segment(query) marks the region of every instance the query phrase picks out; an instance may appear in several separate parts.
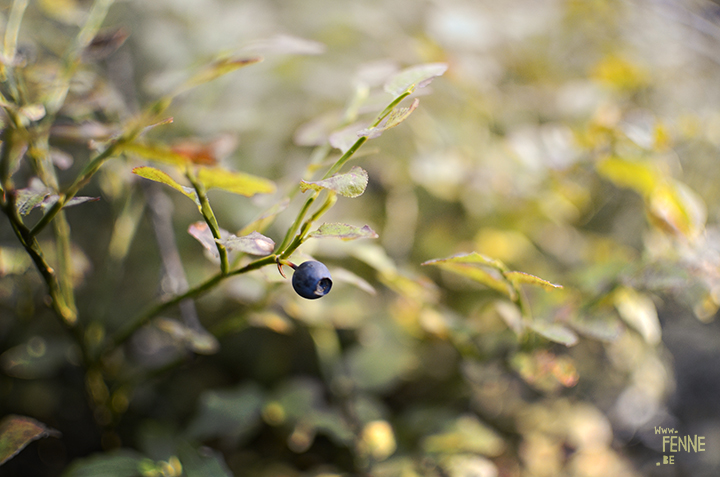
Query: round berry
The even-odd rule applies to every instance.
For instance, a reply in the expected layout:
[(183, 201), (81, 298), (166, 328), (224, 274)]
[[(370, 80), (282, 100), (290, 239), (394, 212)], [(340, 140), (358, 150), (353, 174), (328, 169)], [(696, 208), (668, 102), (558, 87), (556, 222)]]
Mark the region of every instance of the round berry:
[(332, 279), (329, 270), (323, 263), (316, 261), (306, 261), (295, 268), (292, 279), (292, 285), (297, 294), (307, 299), (316, 299), (328, 294), (332, 286)]

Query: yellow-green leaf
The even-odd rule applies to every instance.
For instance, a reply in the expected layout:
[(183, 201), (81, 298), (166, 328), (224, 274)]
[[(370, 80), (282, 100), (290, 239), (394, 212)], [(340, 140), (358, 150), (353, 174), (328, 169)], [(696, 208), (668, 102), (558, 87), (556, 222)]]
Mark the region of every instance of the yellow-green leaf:
[(185, 82), (180, 88), (178, 92), (184, 91), (214, 80), (243, 67), (263, 61), (262, 57), (239, 58), (229, 57), (227, 58), (221, 58), (204, 67)]
[(547, 323), (540, 321), (532, 321), (525, 324), (532, 330), (551, 341), (562, 344), (569, 347), (575, 345), (578, 340), (578, 336), (570, 329), (560, 324), (551, 323)]
[(509, 271), (504, 273), (505, 277), (510, 281), (517, 284), (521, 284), (521, 283), (539, 286), (549, 289), (563, 288), (562, 285), (555, 284), (543, 279), (533, 275), (524, 272), (516, 271)]
[(276, 188), (274, 182), (264, 178), (246, 173), (237, 171), (230, 171), (225, 169), (203, 167), (198, 170), (198, 180), (205, 185), (206, 188), (216, 188), (237, 194), (246, 196), (250, 196), (261, 193), (267, 194), (275, 192)]
[(178, 183), (166, 173), (158, 169), (148, 166), (134, 167), (132, 172), (137, 175), (146, 179), (165, 184), (179, 191), (194, 201), (199, 207), (200, 203), (196, 193), (192, 188), (184, 186)]

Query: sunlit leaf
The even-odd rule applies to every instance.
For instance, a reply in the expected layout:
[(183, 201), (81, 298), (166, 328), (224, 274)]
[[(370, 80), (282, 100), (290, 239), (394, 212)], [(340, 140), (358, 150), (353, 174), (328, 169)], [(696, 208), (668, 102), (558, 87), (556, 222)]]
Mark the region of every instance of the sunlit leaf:
[(150, 180), (168, 185), (182, 193), (194, 201), (199, 207), (200, 203), (197, 194), (192, 188), (183, 186), (170, 177), (167, 173), (155, 168), (147, 166), (142, 166), (133, 168), (132, 172), (139, 176)]
[(443, 75), (449, 67), (446, 63), (428, 63), (415, 66), (405, 69), (394, 75), (385, 83), (384, 90), (396, 97), (411, 89), (425, 87), (436, 77)]
[(12, 458), (31, 442), (44, 437), (60, 437), (60, 433), (57, 431), (48, 427), (40, 422), (28, 417), (10, 414), (4, 417), (0, 423), (0, 465)]
[(652, 300), (646, 295), (638, 292), (630, 288), (624, 287), (613, 293), (613, 301), (620, 315), (625, 322), (639, 332), (648, 344), (658, 344), (661, 339), (661, 327), (658, 318), (656, 307)]
[(649, 212), (654, 223), (664, 229), (681, 234), (689, 238), (693, 238), (704, 229), (707, 216), (707, 209), (705, 203), (699, 195), (683, 184), (678, 182), (673, 182), (654, 189), (649, 199)]
[(361, 227), (340, 223), (324, 223), (307, 236), (317, 238), (339, 238), (346, 241), (364, 238), (377, 238), (378, 234), (367, 225)]
[(562, 285), (554, 284), (548, 281), (533, 275), (524, 272), (516, 271), (507, 271), (509, 272), (504, 272), (504, 276), (510, 281), (517, 284), (528, 284), (542, 287), (550, 290), (552, 289), (563, 288)]
[(597, 164), (596, 169), (599, 174), (612, 182), (619, 187), (629, 188), (639, 193), (644, 196), (648, 196), (660, 183), (662, 179), (656, 168), (651, 162), (643, 160), (631, 160), (615, 156), (611, 156), (602, 160)]
[(408, 118), (411, 113), (416, 109), (419, 104), (419, 100), (417, 97), (409, 107), (399, 108), (394, 109), (391, 113), (384, 118), (378, 126), (364, 129), (357, 132), (357, 136), (365, 136), (370, 139), (378, 137), (385, 131), (398, 125)]
[(506, 266), (500, 261), (475, 252), (459, 254), (445, 258), (429, 260), (420, 265), (434, 265), (457, 274), (464, 276), (498, 291), (513, 298), (513, 292), (507, 280), (503, 275), (506, 270)]
[(343, 196), (352, 198), (360, 196), (366, 189), (368, 182), (368, 175), (366, 171), (359, 167), (353, 166), (349, 172), (333, 175), (327, 179), (311, 182), (301, 181), (300, 188), (303, 193), (310, 189), (317, 191), (324, 189), (332, 190)]
[(179, 91), (183, 91), (214, 80), (243, 67), (251, 65), (263, 61), (262, 57), (239, 58), (230, 57), (226, 58), (221, 58), (206, 66), (185, 82)]
[(186, 156), (172, 150), (171, 148), (164, 145), (149, 144), (134, 142), (121, 145), (123, 152), (133, 154), (151, 161), (159, 162), (169, 164), (176, 166), (185, 167), (190, 163), (190, 159)]
[(231, 234), (226, 238), (219, 241), (229, 251), (236, 251), (256, 255), (268, 255), (273, 252), (275, 245), (273, 240), (255, 231), (247, 235), (239, 237)]
[(267, 179), (242, 172), (234, 171), (218, 168), (201, 167), (198, 171), (198, 178), (208, 189), (215, 188), (221, 189), (229, 192), (245, 196), (251, 196), (257, 194), (267, 194), (275, 192), (276, 188), (275, 183)]
[(502, 271), (506, 271), (507, 267), (500, 261), (476, 252), (469, 253), (464, 253), (458, 254), (445, 258), (429, 260), (420, 265), (437, 265), (443, 263), (453, 263), (473, 265), (484, 265)]
[(529, 328), (551, 341), (562, 344), (569, 347), (577, 344), (578, 338), (574, 332), (568, 328), (560, 324), (552, 323), (547, 323), (540, 321), (531, 321), (525, 324)]

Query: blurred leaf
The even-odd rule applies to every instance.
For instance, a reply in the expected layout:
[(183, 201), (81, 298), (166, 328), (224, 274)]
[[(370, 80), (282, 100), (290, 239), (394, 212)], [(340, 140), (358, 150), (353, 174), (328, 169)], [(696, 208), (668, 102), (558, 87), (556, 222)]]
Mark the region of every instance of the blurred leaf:
[(510, 271), (508, 272), (504, 272), (504, 276), (510, 281), (516, 284), (528, 284), (542, 287), (546, 289), (550, 290), (558, 288), (563, 288), (562, 285), (554, 284), (548, 281), (533, 275), (524, 272), (516, 271)]
[(276, 203), (268, 209), (260, 214), (258, 217), (241, 229), (238, 233), (238, 235), (246, 235), (254, 231), (263, 231), (273, 220), (278, 214), (286, 209), (290, 203), (290, 199), (286, 197), (282, 201)]
[(661, 328), (654, 303), (647, 295), (639, 293), (631, 288), (623, 287), (612, 294), (613, 301), (620, 315), (625, 322), (639, 332), (646, 342), (653, 345), (658, 344), (661, 339)]
[(367, 225), (360, 227), (339, 223), (324, 223), (316, 230), (310, 233), (307, 237), (320, 238), (339, 238), (346, 241), (364, 238), (378, 238), (378, 234)]
[(507, 267), (500, 261), (475, 252), (463, 253), (454, 255), (446, 258), (429, 260), (420, 265), (437, 265), (447, 263), (455, 263), (473, 265), (483, 265), (502, 271), (507, 271)]
[(26, 105), (20, 108), (18, 112), (21, 116), (27, 119), (27, 121), (32, 122), (37, 121), (41, 119), (45, 116), (46, 112), (44, 105), (40, 104), (29, 104), (31, 105)]
[(126, 449), (103, 453), (97, 453), (88, 457), (74, 460), (66, 470), (62, 474), (63, 477), (95, 477), (99, 476), (110, 477), (137, 477), (140, 475), (139, 466), (145, 457), (134, 451)]
[(426, 437), (423, 441), (422, 446), (425, 451), (431, 453), (454, 454), (473, 453), (493, 457), (501, 455), (505, 448), (505, 442), (492, 429), (488, 427), (473, 415), (464, 415), (451, 422), (444, 431)]
[(159, 169), (147, 166), (142, 166), (133, 168), (132, 172), (139, 176), (150, 180), (168, 185), (182, 193), (194, 201), (199, 207), (200, 203), (197, 194), (193, 188), (184, 186), (178, 183), (167, 174)]
[(0, 354), (0, 365), (5, 373), (10, 376), (23, 379), (35, 379), (52, 376), (59, 368), (67, 363), (67, 353), (71, 346), (71, 342), (59, 337), (52, 337), (46, 338), (39, 336), (34, 336), (26, 343), (11, 348)]
[(707, 210), (702, 198), (688, 187), (679, 182), (674, 182), (655, 189), (649, 199), (649, 211), (655, 224), (668, 231), (681, 234), (693, 240), (704, 228), (707, 217)]
[(578, 338), (574, 332), (563, 325), (533, 320), (527, 323), (526, 326), (547, 339), (554, 342), (562, 344), (569, 347), (577, 344)]
[(221, 437), (227, 438), (234, 442), (247, 438), (256, 430), (261, 423), (261, 412), (264, 396), (262, 389), (255, 383), (247, 383), (230, 390), (208, 390), (203, 392), (200, 398), (199, 410), (188, 426), (186, 433), (189, 438), (203, 440)]
[(82, 54), (84, 61), (97, 61), (107, 58), (123, 45), (129, 36), (129, 32), (125, 28), (119, 27), (99, 32), (85, 49)]
[(500, 475), (497, 467), (491, 460), (477, 455), (454, 455), (441, 460), (441, 464), (447, 477), (496, 477)]
[(176, 341), (183, 344), (186, 348), (198, 354), (207, 355), (216, 353), (219, 349), (220, 345), (216, 338), (206, 330), (202, 329), (195, 329), (187, 326), (179, 321), (165, 318), (158, 318), (155, 322), (156, 326), (170, 335)]
[(606, 341), (613, 341), (620, 337), (623, 327), (616, 313), (612, 310), (605, 312), (601, 311), (580, 313), (573, 317), (569, 324), (576, 331), (585, 336), (599, 340)]
[(31, 418), (12, 414), (4, 417), (0, 423), (0, 465), (12, 458), (31, 442), (38, 439), (46, 437), (61, 437), (59, 432), (46, 426), (42, 423)]
[(378, 336), (371, 344), (357, 346), (346, 353), (347, 368), (356, 386), (361, 389), (377, 391), (387, 390), (401, 379), (401, 377), (414, 368), (417, 364), (416, 357), (408, 344), (391, 336)]
[(179, 89), (176, 94), (214, 80), (243, 67), (251, 65), (263, 61), (262, 57), (240, 58), (229, 57), (225, 58), (220, 58), (203, 68), (187, 80)]
[(190, 163), (190, 159), (186, 156), (180, 153), (174, 151), (168, 146), (157, 144), (148, 144), (135, 141), (135, 142), (126, 143), (122, 144), (122, 151), (126, 154), (130, 153), (148, 160), (172, 165), (184, 168)]
[(639, 193), (644, 197), (648, 197), (661, 182), (662, 178), (652, 162), (644, 160), (629, 160), (615, 156), (611, 156), (602, 160), (597, 164), (596, 169), (599, 174), (612, 182), (619, 187), (629, 188)]
[(366, 171), (359, 167), (353, 166), (349, 172), (334, 175), (326, 179), (313, 182), (309, 182), (302, 180), (300, 186), (301, 191), (304, 192), (310, 189), (317, 191), (324, 189), (332, 190), (345, 197), (355, 198), (363, 194), (368, 184), (368, 175)]
[(275, 245), (273, 240), (257, 232), (253, 232), (247, 235), (240, 237), (230, 234), (227, 238), (217, 241), (226, 247), (228, 251), (237, 251), (254, 255), (268, 255), (273, 252)]
[(499, 261), (475, 252), (465, 254), (458, 254), (446, 258), (429, 260), (420, 265), (435, 265), (441, 268), (466, 277), (500, 292), (511, 297), (513, 296), (513, 292), (507, 280), (503, 275), (506, 270), (506, 266)]
[(394, 75), (385, 83), (384, 90), (396, 97), (400, 96), (407, 91), (417, 88), (422, 88), (426, 86), (436, 77), (443, 75), (449, 66), (445, 63), (428, 63), (415, 66), (405, 69)]
[(261, 193), (266, 194), (275, 192), (276, 188), (275, 183), (267, 179), (242, 172), (225, 170), (226, 169), (216, 168), (201, 167), (198, 171), (198, 178), (208, 189), (215, 188), (246, 196), (250, 196)]
[(225, 463), (222, 453), (207, 447), (203, 447), (198, 449), (183, 441), (178, 447), (178, 457), (182, 465), (183, 476), (190, 477), (206, 477), (211, 476), (216, 477), (233, 477), (232, 473)]
[(364, 279), (345, 269), (336, 267), (332, 269), (332, 275), (334, 282), (338, 283), (342, 282), (351, 284), (372, 295), (377, 293), (374, 287)]
[(419, 100), (417, 97), (408, 108), (396, 108), (382, 120), (378, 126), (364, 129), (357, 132), (357, 136), (365, 136), (371, 139), (379, 137), (383, 132), (398, 125), (408, 118), (411, 113), (416, 109), (419, 104)]
[(372, 457), (374, 461), (382, 461), (386, 459), (396, 451), (397, 447), (396, 441), (392, 426), (386, 420), (375, 420), (366, 424), (363, 428), (360, 435), (359, 450), (363, 455)]
[(632, 91), (643, 87), (649, 84), (649, 80), (648, 73), (638, 64), (616, 55), (611, 54), (603, 58), (594, 68), (592, 74), (593, 78), (608, 86), (618, 90)]
[(572, 359), (568, 356), (558, 356), (546, 350), (539, 350), (532, 353), (517, 353), (512, 358), (510, 364), (527, 383), (541, 391), (548, 392), (552, 392), (556, 391), (562, 387), (571, 387), (577, 384), (579, 377)]
[(22, 249), (18, 248), (0, 247), (0, 276), (14, 274), (21, 274), (28, 270), (32, 265), (32, 260), (28, 254)]
[(280, 34), (265, 40), (259, 40), (248, 45), (245, 49), (254, 51), (287, 54), (312, 55), (318, 55), (322, 54), (326, 51), (326, 47), (323, 43), (294, 36), (288, 35)]
[(359, 124), (355, 123), (345, 127), (330, 134), (328, 138), (328, 141), (333, 148), (340, 149), (344, 154), (357, 142), (360, 137), (358, 133), (363, 130), (364, 130), (366, 123)]
[[(188, 229), (188, 233), (201, 243), (202, 246), (216, 258), (219, 258), (219, 255), (215, 239), (207, 223), (199, 221), (190, 225)], [(221, 236), (226, 236), (227, 232), (222, 229), (220, 229)]]
[(69, 25), (79, 25), (83, 20), (86, 13), (80, 6), (77, 0), (40, 0), (39, 4), (45, 14), (54, 19)]

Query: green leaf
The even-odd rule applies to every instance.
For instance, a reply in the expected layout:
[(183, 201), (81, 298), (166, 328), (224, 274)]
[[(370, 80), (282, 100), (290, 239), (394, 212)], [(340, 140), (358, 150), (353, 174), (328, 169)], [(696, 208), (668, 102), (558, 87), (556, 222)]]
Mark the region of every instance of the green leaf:
[(209, 476), (218, 477), (233, 477), (232, 473), (226, 464), (221, 453), (208, 447), (204, 447), (200, 450), (195, 448), (186, 442), (182, 442), (178, 447), (178, 456), (182, 466), (183, 476), (192, 477), (205, 477)]
[(203, 68), (187, 80), (180, 88), (178, 93), (195, 87), (214, 80), (218, 78), (241, 68), (247, 66), (263, 61), (263, 57), (238, 58), (229, 57), (225, 58), (220, 58)]
[(394, 75), (385, 83), (384, 90), (396, 97), (397, 97), (408, 91), (412, 91), (416, 88), (422, 88), (426, 86), (436, 77), (443, 75), (449, 66), (445, 63), (428, 63), (415, 66), (405, 69)]
[(12, 458), (30, 443), (35, 440), (49, 436), (56, 437), (61, 437), (59, 432), (46, 426), (42, 423), (31, 418), (17, 415), (7, 415), (0, 422), (0, 465)]
[(228, 251), (236, 251), (246, 253), (253, 255), (258, 255), (262, 256), (271, 254), (274, 250), (275, 244), (273, 240), (255, 231), (247, 235), (239, 237), (231, 234), (225, 239), (220, 240), (219, 243), (225, 246)]
[(419, 104), (419, 100), (417, 97), (409, 107), (407, 107), (394, 109), (391, 113), (382, 120), (378, 126), (364, 129), (357, 132), (357, 136), (365, 136), (371, 139), (379, 137), (383, 132), (398, 125), (408, 118), (411, 113), (416, 109)]
[(513, 298), (513, 291), (503, 273), (507, 271), (507, 267), (500, 261), (475, 252), (459, 254), (445, 258), (429, 260), (420, 265), (434, 265), (457, 274), (464, 276), (498, 291)]
[(215, 168), (201, 167), (198, 171), (198, 180), (205, 185), (206, 188), (218, 188), (233, 193), (249, 197), (259, 193), (268, 194), (275, 192), (276, 188), (275, 183), (267, 179), (242, 172), (225, 170), (220, 168)]
[(16, 190), (16, 199), (15, 201), (18, 212), (24, 216), (30, 213), (35, 208), (39, 206), (51, 193), (47, 190), (37, 190), (33, 188), (25, 188)]
[(554, 284), (548, 281), (533, 275), (524, 272), (516, 271), (507, 271), (509, 272), (504, 272), (504, 276), (510, 281), (516, 284), (528, 284), (542, 287), (548, 289), (552, 289), (563, 288), (562, 285)]
[(140, 475), (139, 466), (145, 457), (134, 451), (123, 449), (121, 450), (105, 453), (98, 453), (88, 457), (76, 460), (70, 465), (62, 475), (62, 477), (95, 477), (99, 476), (108, 477), (136, 477)]
[(212, 390), (204, 391), (200, 398), (200, 410), (188, 427), (187, 434), (190, 438), (202, 440), (220, 437), (225, 437), (234, 441), (238, 441), (247, 437), (255, 431), (261, 424), (261, 410), (264, 399), (264, 393), (257, 384), (251, 383), (227, 390)]
[(346, 241), (364, 238), (377, 238), (378, 234), (367, 225), (361, 227), (340, 223), (324, 223), (307, 236), (317, 238), (339, 238)]
[(420, 265), (435, 265), (445, 263), (455, 263), (471, 265), (483, 265), (502, 271), (507, 271), (507, 267), (500, 261), (476, 252), (467, 253), (457, 254), (446, 258), (429, 260)]
[(464, 415), (454, 421), (442, 432), (431, 435), (425, 438), (422, 445), (427, 453), (460, 454), (471, 453), (494, 457), (499, 455), (505, 450), (505, 444), (502, 438), (473, 415)]
[(526, 323), (526, 326), (547, 339), (554, 342), (562, 344), (569, 347), (577, 344), (578, 336), (571, 330), (563, 325), (551, 323), (547, 323), (540, 321), (532, 321)]
[(317, 191), (327, 189), (335, 192), (345, 197), (355, 198), (363, 194), (368, 184), (368, 175), (366, 171), (359, 167), (353, 166), (349, 172), (335, 175), (323, 180), (311, 182), (301, 181), (300, 186), (302, 193), (310, 189)]
[(194, 201), (200, 207), (200, 203), (196, 193), (193, 188), (183, 186), (170, 177), (167, 173), (155, 168), (147, 166), (133, 168), (132, 172), (137, 175), (146, 179), (165, 184), (179, 191)]

